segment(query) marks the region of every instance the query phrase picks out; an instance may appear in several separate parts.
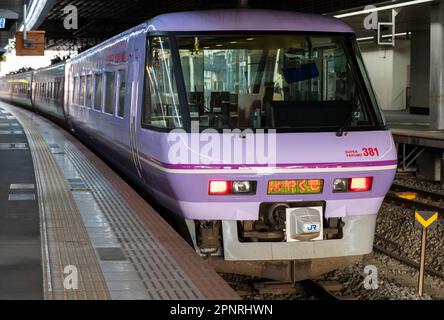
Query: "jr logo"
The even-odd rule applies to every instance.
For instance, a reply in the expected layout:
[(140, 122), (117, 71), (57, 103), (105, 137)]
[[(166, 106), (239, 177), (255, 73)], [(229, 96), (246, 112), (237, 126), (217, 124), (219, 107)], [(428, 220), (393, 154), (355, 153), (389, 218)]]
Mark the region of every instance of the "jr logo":
[(308, 231), (316, 231), (317, 229), (317, 225), (315, 224), (310, 224), (312, 225), (308, 225), (307, 228)]

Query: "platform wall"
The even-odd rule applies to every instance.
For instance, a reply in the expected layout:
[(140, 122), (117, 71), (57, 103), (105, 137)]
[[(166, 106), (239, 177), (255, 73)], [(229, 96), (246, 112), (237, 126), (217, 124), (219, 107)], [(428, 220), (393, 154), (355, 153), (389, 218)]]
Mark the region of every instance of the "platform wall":
[(364, 60), (371, 78), (380, 106), (384, 110), (403, 110), (407, 107), (406, 94), (406, 89), (410, 84), (410, 40), (405, 40), (397, 39), (395, 47), (387, 46), (379, 46), (373, 43), (361, 43), (360, 45), (363, 55)]

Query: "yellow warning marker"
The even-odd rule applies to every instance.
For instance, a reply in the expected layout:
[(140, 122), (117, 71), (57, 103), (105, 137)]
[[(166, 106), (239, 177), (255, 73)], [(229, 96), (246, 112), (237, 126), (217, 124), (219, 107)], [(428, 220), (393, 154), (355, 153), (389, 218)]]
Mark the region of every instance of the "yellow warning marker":
[(425, 254), (426, 252), (427, 228), (431, 228), (430, 229), (434, 226), (434, 222), (438, 219), (438, 212), (422, 211), (415, 211), (415, 225), (421, 229), (422, 229), (421, 242), (421, 249), (420, 264), (418, 286), (418, 295), (422, 297), (424, 285)]
[(413, 200), (417, 198), (417, 194), (413, 192), (395, 192), (395, 195), (400, 198), (411, 200)]
[(415, 216), (416, 220), (420, 223), (423, 228), (427, 228), (434, 222), (438, 219), (438, 213), (436, 212), (431, 215), (427, 218), (425, 217), (424, 212), (417, 211), (416, 213), (415, 211)]

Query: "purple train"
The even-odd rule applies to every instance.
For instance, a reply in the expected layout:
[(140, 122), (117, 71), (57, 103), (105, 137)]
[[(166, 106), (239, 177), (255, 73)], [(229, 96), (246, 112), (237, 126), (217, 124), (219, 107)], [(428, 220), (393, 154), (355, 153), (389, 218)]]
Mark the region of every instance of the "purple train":
[(376, 216), (396, 171), (397, 159), (396, 149), (378, 106), (352, 29), (340, 21), (330, 17), (288, 12), (253, 10), (219, 10), (163, 14), (112, 38), (64, 63), (35, 71), (1, 78), (1, 97), (39, 112), (63, 125), (174, 214), (184, 227), (185, 233), (199, 254), (206, 257), (221, 271), (233, 271), (280, 279), (296, 280), (320, 274), (351, 262), (372, 251)]

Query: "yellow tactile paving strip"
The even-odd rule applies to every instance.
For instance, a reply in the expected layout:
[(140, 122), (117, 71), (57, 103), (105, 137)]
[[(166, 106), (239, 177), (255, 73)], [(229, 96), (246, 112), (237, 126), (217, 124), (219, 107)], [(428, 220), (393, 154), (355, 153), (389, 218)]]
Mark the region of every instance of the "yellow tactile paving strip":
[[(94, 250), (92, 246), (69, 186), (50, 150), (46, 142), (34, 126), (25, 115), (18, 111), (10, 109), (21, 123), (27, 136), (34, 164), (40, 213), (42, 220), (42, 251), (44, 264), (44, 285), (45, 299), (83, 300), (88, 299), (110, 299), (110, 295), (107, 287)], [(78, 271), (78, 286), (76, 290), (65, 288), (64, 283), (65, 276), (64, 269), (68, 266), (75, 266)]]

